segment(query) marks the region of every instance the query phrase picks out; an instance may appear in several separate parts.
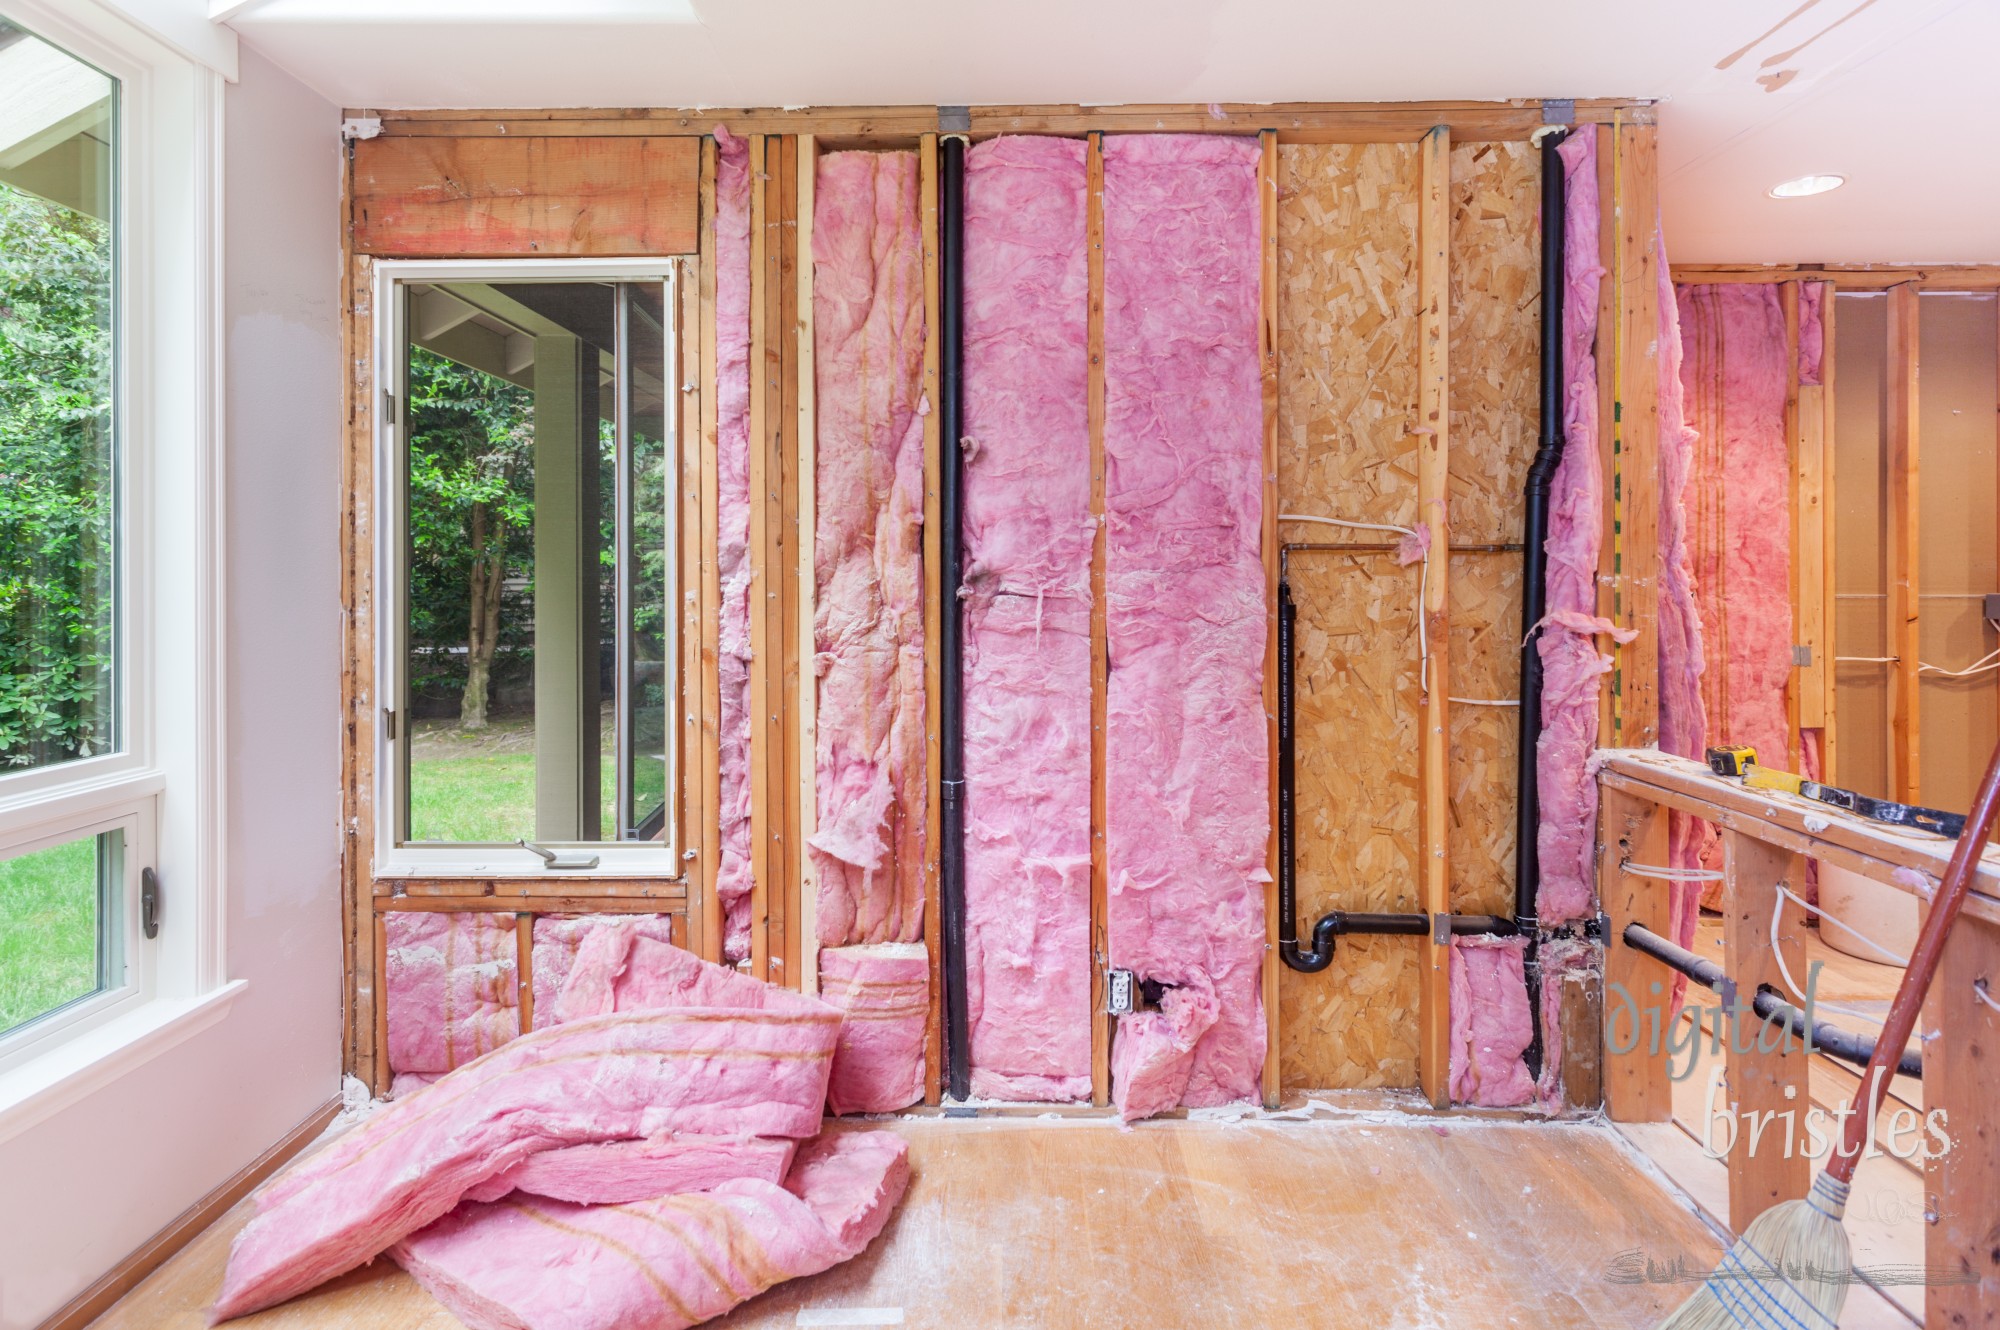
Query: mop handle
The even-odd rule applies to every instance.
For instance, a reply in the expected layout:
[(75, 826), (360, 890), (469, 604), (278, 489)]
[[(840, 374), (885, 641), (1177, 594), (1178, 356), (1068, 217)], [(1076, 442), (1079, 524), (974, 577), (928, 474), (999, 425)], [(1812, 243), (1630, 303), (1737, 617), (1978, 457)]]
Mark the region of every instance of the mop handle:
[(1841, 1183), (1850, 1183), (1887, 1086), (1915, 1026), (1926, 993), (1940, 962), (1943, 948), (1970, 887), (1975, 868), (1988, 843), (2000, 805), (2000, 748), (1996, 748), (1980, 785), (1974, 807), (1957, 842), (1856, 1095), (1853, 1113), (1846, 1119), (1838, 1151), (1825, 1171)]

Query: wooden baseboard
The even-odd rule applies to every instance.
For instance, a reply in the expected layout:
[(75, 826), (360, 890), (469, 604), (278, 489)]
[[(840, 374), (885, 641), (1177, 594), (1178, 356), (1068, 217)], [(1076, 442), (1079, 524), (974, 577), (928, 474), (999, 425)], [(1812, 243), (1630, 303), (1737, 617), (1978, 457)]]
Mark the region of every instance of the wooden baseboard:
[(258, 1157), (178, 1217), (39, 1326), (39, 1330), (80, 1330), (96, 1319), (319, 1136), (342, 1106), (337, 1096), (308, 1117)]

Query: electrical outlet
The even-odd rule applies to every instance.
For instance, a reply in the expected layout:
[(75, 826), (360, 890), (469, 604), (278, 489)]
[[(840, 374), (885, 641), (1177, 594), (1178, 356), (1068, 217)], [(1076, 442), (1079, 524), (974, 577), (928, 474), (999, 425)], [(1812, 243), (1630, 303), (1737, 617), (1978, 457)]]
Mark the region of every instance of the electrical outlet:
[(1137, 985), (1134, 972), (1127, 970), (1110, 970), (1107, 975), (1106, 996), (1106, 1013), (1116, 1015), (1132, 1014), (1137, 1008)]

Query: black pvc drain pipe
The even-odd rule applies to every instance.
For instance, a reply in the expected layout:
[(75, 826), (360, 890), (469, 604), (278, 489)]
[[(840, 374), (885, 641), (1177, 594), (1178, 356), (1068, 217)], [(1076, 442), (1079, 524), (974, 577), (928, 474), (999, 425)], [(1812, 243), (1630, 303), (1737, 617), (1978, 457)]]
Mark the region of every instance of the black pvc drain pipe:
[(940, 790), (941, 794), (939, 888), (943, 958), (946, 1075), (949, 1098), (969, 1099), (969, 1022), (966, 965), (964, 722), (963, 718), (963, 621), (959, 592), (962, 579), (961, 529), (963, 500), (963, 278), (965, 138), (950, 135), (939, 143), (940, 311), (940, 601)]

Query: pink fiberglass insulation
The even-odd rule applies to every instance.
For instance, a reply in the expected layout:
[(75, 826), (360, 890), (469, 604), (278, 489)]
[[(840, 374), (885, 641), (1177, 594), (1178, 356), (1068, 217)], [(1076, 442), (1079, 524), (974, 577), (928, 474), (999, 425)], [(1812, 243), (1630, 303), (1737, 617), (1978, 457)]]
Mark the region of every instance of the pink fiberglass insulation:
[(782, 1186), (750, 1178), (728, 1182), (705, 1194), (670, 1196), (622, 1206), (581, 1206), (516, 1197), (495, 1205), (469, 1205), (397, 1246), (393, 1254), (445, 1307), (473, 1330), (680, 1330), (715, 1317), (778, 1283), (824, 1271), (859, 1254), (881, 1230), (908, 1185), (907, 1144), (889, 1132), (831, 1134), (807, 1147)]
[(1128, 135), (1104, 142), (1104, 293), (1108, 671), (1107, 834), (1109, 963), (1192, 995), (1185, 1007), (1212, 1004), (1213, 1024), (1197, 1035), (1184, 1067), (1139, 1054), (1171, 1022), (1177, 1039), (1194, 1032), (1189, 1022), (1140, 1015), (1121, 1018), (1113, 1086), (1128, 1114), (1140, 1096), (1116, 1083), (1143, 1066), (1165, 1082), (1145, 1100), (1207, 1106), (1251, 1097), (1257, 1091), (1266, 1047), (1261, 991), (1269, 757), (1262, 693), (1266, 633), (1265, 576), (1261, 558), (1263, 431), (1259, 349), (1260, 273), (1259, 147), (1254, 140), (1212, 136)]
[(756, 980), (731, 968), (708, 963), (686, 951), (629, 930), (605, 929), (588, 934), (579, 949), (573, 966), (551, 1010), (549, 1024), (558, 1024), (621, 1012), (690, 1007), (786, 1012), (821, 1019), (838, 1018), (839, 1011), (813, 998)]
[[(1687, 495), (1695, 590), (1707, 666), (1701, 683), (1706, 732), (1701, 742), (1753, 746), (1767, 764), (1786, 767), (1790, 742), (1785, 694), (1793, 671), (1790, 593), (1789, 444), (1786, 435), (1786, 405), (1793, 353), (1776, 284), (1686, 285), (1677, 295), (1685, 349), (1681, 375), (1697, 440)], [(1704, 892), (1704, 904), (1720, 908), (1719, 885)]]
[(597, 915), (545, 915), (534, 921), (531, 974), (537, 1025), (553, 1024), (559, 995), (575, 963), (576, 956), (585, 939), (597, 931), (620, 930), (667, 944), (673, 943), (673, 920), (667, 915), (605, 914)]
[(892, 943), (825, 949), (819, 953), (820, 997), (845, 1015), (829, 1085), (829, 1106), (834, 1114), (894, 1112), (923, 1099), (927, 1024), (929, 1015), (929, 956), (922, 943)]
[[(1567, 1051), (1567, 1034), (1562, 1023), (1562, 993), (1567, 977), (1594, 974), (1599, 968), (1600, 948), (1593, 942), (1560, 938), (1544, 940), (1537, 949), (1541, 977), (1540, 1002), (1543, 1042), (1543, 1068), (1535, 1093), (1543, 1110), (1552, 1113), (1560, 1112), (1564, 1105), (1562, 1070)], [(1576, 1032), (1581, 1040), (1594, 1047), (1601, 1035), (1597, 1029)]]
[(388, 1054), (392, 1072), (440, 1074), (474, 1060), (519, 1035), (515, 916), (501, 913), (397, 911), (386, 915), (387, 947)]
[(819, 1130), (840, 1017), (832, 1012), (697, 1008), (620, 1014), (533, 1031), (410, 1098), (393, 1102), (258, 1193), (255, 1214), (234, 1242), (212, 1321), (226, 1320), (286, 1300), (366, 1261), (454, 1209), (466, 1193), (545, 1149), (686, 1132), (807, 1138)]
[(1187, 1095), (1199, 1042), (1218, 1024), (1218, 998), (1205, 975), (1197, 971), (1190, 981), (1166, 991), (1159, 1008), (1121, 1017), (1111, 1059), (1114, 1104), (1122, 1120), (1130, 1121), (1178, 1107)]
[(817, 829), (809, 843), (818, 879), (817, 937), (825, 946), (918, 940), (922, 935), (926, 804), (924, 650), (922, 585), (923, 417), (930, 410), (921, 390), (925, 327), (916, 153), (851, 151), (830, 153), (819, 161), (813, 227), (816, 408), (815, 672), (817, 679)]
[(1537, 1090), (1522, 1057), (1534, 1034), (1524, 972), (1525, 938), (1466, 937), (1453, 939), (1449, 961), (1449, 1088), (1453, 1101), (1489, 1107), (1512, 1107), (1530, 1102)]
[(750, 280), (748, 143), (718, 128), (715, 235), (715, 285), (717, 416), (717, 568), (720, 585), (718, 670), (720, 687), (720, 842), (715, 891), (724, 908), (725, 956), (733, 961), (749, 956), (750, 865), (749, 720), (747, 707), (750, 648), (748, 593), (751, 571), (748, 555), (749, 519), (749, 402)]
[(797, 1141), (781, 1138), (712, 1136), (675, 1134), (654, 1139), (605, 1142), (542, 1151), (466, 1193), (466, 1201), (495, 1201), (515, 1191), (578, 1204), (621, 1204), (679, 1193), (705, 1191), (737, 1178), (753, 1178), (777, 1185), (784, 1177), (797, 1150)]
[(1596, 636), (1613, 628), (1597, 615), (1597, 576), (1603, 529), (1604, 480), (1600, 450), (1597, 369), (1594, 351), (1599, 286), (1604, 273), (1600, 258), (1600, 213), (1594, 133), (1570, 136), (1559, 148), (1567, 184), (1563, 313), (1564, 453), (1552, 481), (1547, 541), (1547, 614), (1536, 642), (1543, 669), (1542, 731), (1537, 748), (1537, 776), (1540, 802), (1538, 916), (1550, 926), (1586, 917), (1594, 911), (1596, 787), (1585, 766), (1596, 745), (1600, 684), (1612, 661), (1597, 649)]
[(965, 902), (971, 1089), (978, 1099), (1074, 1101), (1090, 1094), (1090, 693), (1077, 682), (1090, 676), (1091, 550), (1084, 143), (1058, 137), (1002, 137), (973, 146), (967, 159), (964, 294), (964, 749), (968, 793)]
[(1798, 377), (1801, 386), (1820, 386), (1823, 382), (1824, 337), (1824, 302), (1829, 283), (1808, 282), (1799, 287), (1799, 324), (1797, 357)]
[(391, 1100), (403, 1098), (435, 1083), (445, 1073), (426, 1073), (404, 1072), (394, 1074), (388, 1096)]

